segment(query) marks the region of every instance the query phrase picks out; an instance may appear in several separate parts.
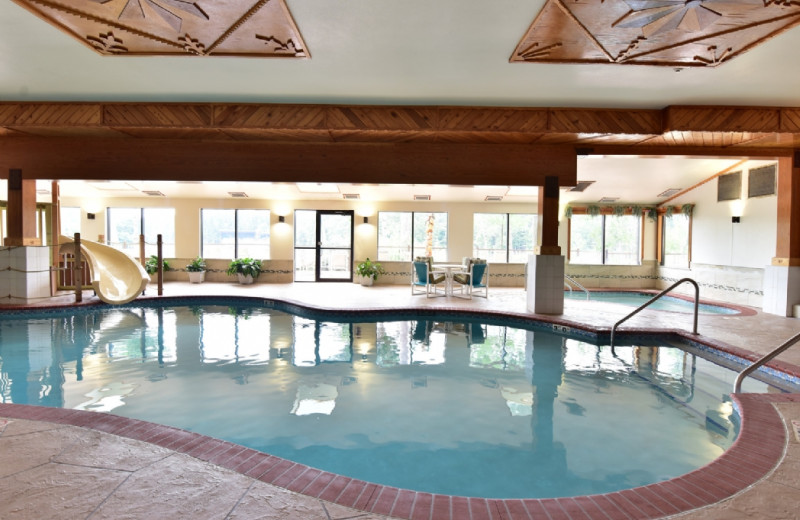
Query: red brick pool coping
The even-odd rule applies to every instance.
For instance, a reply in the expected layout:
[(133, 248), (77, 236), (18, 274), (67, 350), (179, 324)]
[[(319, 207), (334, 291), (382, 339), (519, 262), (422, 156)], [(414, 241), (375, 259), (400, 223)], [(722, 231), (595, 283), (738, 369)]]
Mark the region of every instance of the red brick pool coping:
[(379, 485), (323, 471), (222, 440), (176, 428), (105, 413), (0, 403), (0, 417), (49, 422), (86, 428), (149, 443), (197, 458), (252, 478), (302, 494), (371, 513), (412, 520), (470, 519), (475, 520), (532, 520), (545, 517), (551, 520), (640, 519), (660, 518), (718, 503), (746, 489), (771, 473), (783, 457), (788, 439), (784, 422), (772, 403), (800, 402), (800, 394), (739, 394), (733, 396), (741, 412), (741, 431), (732, 447), (708, 465), (674, 479), (640, 487), (604, 494), (548, 499), (490, 499), (433, 494)]

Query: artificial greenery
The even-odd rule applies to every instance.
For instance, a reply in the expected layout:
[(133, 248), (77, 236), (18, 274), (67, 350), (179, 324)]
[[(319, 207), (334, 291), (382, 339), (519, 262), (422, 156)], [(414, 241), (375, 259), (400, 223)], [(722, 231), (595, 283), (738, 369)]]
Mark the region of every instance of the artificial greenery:
[(681, 208), (681, 213), (687, 217), (689, 217), (693, 214), (694, 204), (683, 204)]
[[(156, 255), (152, 255), (146, 260), (145, 264), (145, 268), (146, 272), (150, 275), (155, 274), (158, 270), (158, 259)], [(162, 271), (168, 271), (171, 269), (168, 261), (164, 259), (162, 262)]]
[(206, 266), (205, 261), (199, 256), (193, 260), (188, 264), (186, 266), (186, 271), (191, 272), (202, 272), (206, 270)]
[(625, 206), (617, 205), (618, 206), (613, 206), (613, 215), (616, 216), (624, 216), (627, 208)]
[(241, 274), (244, 276), (251, 276), (255, 281), (261, 273), (262, 261), (250, 258), (240, 258), (231, 261), (226, 271), (227, 274), (232, 276), (234, 275)]
[(653, 221), (657, 220), (658, 214), (657, 208), (653, 207), (650, 207), (646, 209), (647, 214), (647, 218), (652, 221)]
[(644, 208), (640, 205), (632, 205), (631, 208), (632, 215), (638, 219), (641, 218), (642, 214)]
[(357, 272), (360, 276), (365, 277), (372, 278), (372, 280), (376, 280), (380, 274), (384, 274), (385, 271), (381, 264), (376, 262), (372, 262), (368, 257), (367, 259), (359, 264), (356, 269)]
[(670, 218), (672, 217), (674, 213), (675, 207), (670, 205), (665, 208), (665, 216), (666, 218)]
[(567, 206), (565, 209), (565, 217), (567, 218), (571, 218), (573, 214), (573, 210), (572, 206)]
[(596, 205), (589, 205), (587, 208), (587, 214), (593, 217), (599, 216), (600, 214), (600, 207)]

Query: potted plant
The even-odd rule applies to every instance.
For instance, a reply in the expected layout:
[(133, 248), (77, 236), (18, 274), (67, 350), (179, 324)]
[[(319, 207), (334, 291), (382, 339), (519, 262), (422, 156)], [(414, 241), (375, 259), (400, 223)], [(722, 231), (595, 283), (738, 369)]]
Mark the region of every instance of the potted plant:
[[(150, 275), (157, 273), (158, 269), (158, 259), (156, 255), (152, 255), (145, 261), (145, 268), (146, 272)], [(171, 267), (166, 259), (162, 259), (162, 269), (165, 273), (165, 271), (169, 271)]]
[(229, 275), (237, 275), (240, 284), (252, 284), (257, 279), (261, 272), (262, 262), (251, 258), (241, 258), (231, 261), (226, 272)]
[(373, 262), (369, 258), (357, 265), (357, 272), (360, 277), (360, 283), (364, 286), (371, 286), (380, 274), (384, 274), (385, 271), (380, 263)]
[(189, 275), (189, 281), (192, 283), (203, 283), (206, 269), (206, 265), (203, 259), (198, 256), (186, 265), (186, 270)]

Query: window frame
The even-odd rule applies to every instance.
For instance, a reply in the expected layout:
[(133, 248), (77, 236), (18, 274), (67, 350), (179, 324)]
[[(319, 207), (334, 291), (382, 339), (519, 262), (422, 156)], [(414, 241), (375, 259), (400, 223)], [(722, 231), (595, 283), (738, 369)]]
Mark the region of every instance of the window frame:
[(511, 235), (512, 231), (511, 226), (511, 216), (525, 216), (534, 218), (534, 224), (531, 231), (533, 247), (530, 251), (530, 254), (534, 254), (538, 238), (537, 234), (538, 218), (538, 214), (534, 213), (520, 213), (498, 212), (473, 212), (473, 229), (472, 252), (473, 257), (481, 258), (481, 255), (476, 251), (475, 240), (475, 236), (476, 224), (475, 219), (477, 215), (500, 215), (505, 217), (505, 235), (504, 239), (505, 245), (505, 261), (491, 260), (496, 263), (525, 263), (523, 262), (511, 262), (510, 257), (512, 252)]
[[(662, 214), (659, 215), (658, 230), (659, 234), (658, 247), (658, 263), (661, 267), (680, 269), (688, 269), (691, 267), (692, 255), (692, 235), (693, 215), (675, 214), (669, 216)], [(687, 246), (686, 261), (685, 265), (666, 265), (666, 259), (667, 253), (666, 249), (667, 233), (667, 219), (677, 217), (685, 217), (687, 222), (687, 233), (686, 240)]]
[(233, 239), (234, 237), (233, 250), (234, 254), (232, 259), (240, 258), (239, 215), (239, 211), (262, 211), (266, 212), (266, 222), (269, 230), (268, 241), (266, 245), (267, 256), (258, 258), (260, 260), (271, 260), (271, 239), (272, 211), (267, 208), (200, 208), (200, 256), (204, 258), (215, 259), (227, 259), (225, 258), (218, 258), (206, 255), (204, 250), (206, 246), (204, 239), (204, 223), (203, 212), (206, 210), (217, 211), (234, 212), (234, 218)]
[[(173, 211), (172, 230), (173, 237), (176, 237), (175, 220), (178, 211), (173, 207), (151, 206), (139, 207), (117, 206), (110, 206), (106, 208), (106, 217), (105, 228), (106, 232), (105, 243), (108, 245), (112, 245), (111, 237), (112, 211), (117, 210), (139, 210), (139, 220), (138, 218), (139, 231), (138, 235), (145, 234), (145, 210), (152, 210), (167, 209)], [(166, 246), (166, 250), (162, 252), (165, 258), (174, 258), (176, 245), (173, 238), (173, 242), (162, 242), (162, 247)], [(153, 250), (157, 244), (145, 242), (145, 258), (156, 253)], [(137, 239), (135, 248), (131, 254), (137, 259), (139, 255), (138, 239)], [(127, 252), (131, 250), (115, 246), (111, 246)], [(148, 249), (151, 251), (148, 256)]]
[[(572, 255), (573, 223), (572, 219), (576, 216), (582, 217), (601, 218), (601, 230), (600, 255), (601, 261), (598, 263), (576, 263), (573, 265), (585, 265), (589, 266), (594, 265), (623, 266), (642, 266), (644, 245), (643, 243), (644, 237), (643, 227), (644, 225), (644, 216), (638, 217), (630, 214), (618, 215), (603, 213), (598, 215), (592, 216), (585, 212), (575, 213), (568, 219), (568, 243), (567, 247), (568, 253), (568, 261), (573, 262)], [(637, 218), (638, 222), (637, 233), (638, 234), (636, 258), (636, 263), (626, 264), (608, 263), (606, 254), (607, 232), (606, 217), (626, 217)]]
[[(384, 262), (391, 261), (411, 261), (418, 256), (425, 256), (424, 251), (420, 254), (417, 249), (414, 239), (415, 235), (415, 220), (417, 215), (445, 215), (446, 219), (445, 227), (445, 242), (444, 249), (446, 257), (449, 250), (449, 234), (450, 230), (449, 223), (449, 212), (437, 211), (378, 211), (377, 241), (377, 259)], [(381, 253), (381, 229), (382, 219), (380, 215), (384, 213), (389, 214), (405, 214), (410, 215), (411, 221), (411, 225), (410, 234), (408, 238), (409, 252), (410, 254), (408, 258), (400, 260), (382, 258)], [(434, 247), (434, 250), (441, 250), (441, 247)], [(445, 259), (437, 259), (437, 261), (442, 261)]]

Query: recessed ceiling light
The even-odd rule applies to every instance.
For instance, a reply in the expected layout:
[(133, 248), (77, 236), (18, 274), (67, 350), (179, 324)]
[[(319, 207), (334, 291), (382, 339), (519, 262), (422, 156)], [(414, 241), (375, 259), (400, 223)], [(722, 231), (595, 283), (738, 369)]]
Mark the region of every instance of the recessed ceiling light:
[(538, 195), (539, 187), (535, 186), (511, 186), (508, 191), (506, 195), (513, 196), (534, 196)]
[(339, 193), (338, 185), (331, 183), (296, 183), (298, 190), (303, 193)]
[(676, 194), (680, 192), (682, 190), (679, 188), (671, 188), (673, 189), (668, 189), (657, 195), (657, 197), (669, 197)]

